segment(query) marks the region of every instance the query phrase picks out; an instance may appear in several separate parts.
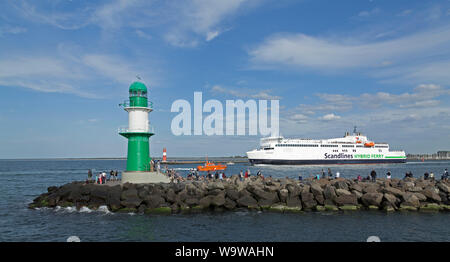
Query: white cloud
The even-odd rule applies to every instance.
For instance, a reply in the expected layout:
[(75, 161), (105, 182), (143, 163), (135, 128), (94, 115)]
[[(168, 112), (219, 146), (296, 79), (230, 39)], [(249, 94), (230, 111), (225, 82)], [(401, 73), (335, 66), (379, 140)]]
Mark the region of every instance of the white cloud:
[[(19, 55), (0, 56), (0, 85), (5, 86), (27, 88), (41, 92), (64, 93), (90, 98), (98, 98), (111, 96), (113, 86), (126, 86), (135, 78), (136, 74), (144, 74), (144, 80), (154, 85), (156, 81), (152, 76), (148, 76), (146, 70), (135, 61), (131, 63), (124, 59), (113, 55), (103, 54), (94, 54), (72, 53), (73, 49), (67, 50), (64, 47), (59, 49), (57, 53), (43, 57), (30, 55), (29, 56)], [(95, 82), (95, 87), (91, 84)]]
[(273, 95), (270, 94), (272, 90), (253, 90), (240, 88), (239, 90), (227, 87), (225, 88), (219, 85), (214, 85), (210, 90), (216, 93), (220, 93), (229, 95), (241, 98), (251, 98), (255, 99), (272, 100), (277, 100), (281, 99), (281, 97)]
[(110, 33), (123, 28), (133, 28), (139, 37), (147, 38), (147, 34), (141, 29), (147, 29), (161, 25), (165, 26), (163, 38), (170, 44), (179, 47), (193, 47), (199, 44), (199, 39), (210, 41), (229, 29), (225, 29), (223, 22), (235, 15), (245, 6), (250, 7), (260, 0), (193, 0), (174, 2), (158, 0), (153, 1), (141, 0), (116, 0), (105, 4), (87, 3), (78, 8), (72, 8), (70, 12), (65, 8), (66, 2), (55, 3), (50, 5), (28, 1), (23, 1), (17, 4), (23, 16), (35, 22), (47, 24), (66, 30), (75, 30), (90, 25), (95, 25)]
[(297, 70), (312, 70), (320, 72), (328, 72), (332, 73), (349, 71), (350, 70), (365, 71), (368, 75), (390, 81), (396, 81), (407, 80), (413, 83), (432, 81), (433, 77), (437, 77), (445, 83), (450, 83), (450, 74), (446, 73), (449, 64), (450, 50), (450, 25), (439, 28), (381, 41), (372, 41), (364, 40), (354, 37), (331, 38), (310, 36), (303, 34), (277, 34), (270, 37), (249, 51), (251, 64), (254, 69), (272, 69), (279, 70), (285, 68)]
[(7, 34), (18, 34), (27, 32), (27, 29), (23, 27), (7, 25), (2, 25), (4, 26), (0, 26), (0, 37)]
[(210, 41), (217, 37), (219, 35), (219, 31), (213, 31), (211, 32), (207, 32), (206, 39), (206, 41)]
[(340, 116), (333, 114), (335, 113), (329, 113), (331, 114), (327, 114), (319, 118), (320, 120), (327, 121), (337, 120), (341, 118)]
[(136, 35), (137, 35), (142, 38), (144, 39), (151, 40), (152, 38), (152, 36), (146, 33), (141, 30), (138, 29), (135, 31)]
[(380, 13), (381, 10), (379, 8), (375, 8), (369, 11), (361, 11), (359, 14), (358, 12), (358, 17), (369, 17), (377, 14)]

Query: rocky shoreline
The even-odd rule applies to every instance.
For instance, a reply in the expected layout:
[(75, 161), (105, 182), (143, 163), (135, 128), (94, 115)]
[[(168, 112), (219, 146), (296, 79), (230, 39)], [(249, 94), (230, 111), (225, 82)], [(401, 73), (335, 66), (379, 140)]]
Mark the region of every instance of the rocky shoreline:
[(233, 176), (226, 181), (215, 180), (211, 181), (188, 181), (180, 183), (138, 184), (129, 184), (110, 186), (105, 185), (87, 184), (83, 182), (74, 182), (58, 187), (53, 186), (48, 188), (48, 192), (40, 195), (30, 204), (29, 208), (74, 206), (78, 209), (85, 207), (96, 209), (101, 206), (107, 206), (111, 212), (161, 213), (169, 214), (183, 212), (222, 211), (244, 209), (281, 212), (368, 210), (401, 211), (450, 211), (450, 181), (435, 181), (411, 178), (402, 179), (379, 179), (375, 182), (365, 182), (343, 178), (330, 180), (325, 179), (297, 181), (292, 179), (264, 179), (253, 177), (240, 182), (238, 176)]

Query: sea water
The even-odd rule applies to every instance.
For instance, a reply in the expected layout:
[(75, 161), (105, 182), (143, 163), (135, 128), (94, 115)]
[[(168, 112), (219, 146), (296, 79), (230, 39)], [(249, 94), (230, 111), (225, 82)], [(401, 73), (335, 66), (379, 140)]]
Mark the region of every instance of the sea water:
[[(261, 241), (366, 241), (369, 236), (377, 236), (383, 241), (450, 241), (449, 213), (396, 212), (387, 214), (381, 211), (349, 212), (311, 212), (286, 214), (250, 211), (242, 211), (215, 213), (161, 215), (120, 214), (109, 212), (105, 206), (95, 210), (84, 208), (77, 210), (71, 207), (28, 209), (27, 205), (40, 194), (46, 192), (48, 186), (59, 186), (75, 180), (86, 180), (88, 169), (92, 169), (95, 174), (102, 171), (117, 170), (122, 171), (126, 166), (125, 160), (0, 160), (0, 241), (65, 241), (72, 236), (77, 236), (82, 241)], [(260, 170), (264, 176), (297, 178), (300, 173), (305, 178), (330, 169), (333, 173), (340, 172), (341, 177), (354, 178), (358, 175), (365, 177), (374, 169), (378, 173), (378, 177), (384, 177), (387, 171), (391, 171), (393, 178), (402, 178), (406, 172), (411, 171), (415, 177), (423, 176), (424, 172), (433, 172), (438, 179), (445, 169), (450, 167), (450, 161), (429, 161), (425, 162), (410, 162), (403, 164), (367, 165), (295, 166), (250, 166), (244, 162), (229, 165), (226, 172), (227, 176), (248, 170), (254, 175)], [(189, 169), (197, 165), (169, 165), (181, 175), (185, 176)]]

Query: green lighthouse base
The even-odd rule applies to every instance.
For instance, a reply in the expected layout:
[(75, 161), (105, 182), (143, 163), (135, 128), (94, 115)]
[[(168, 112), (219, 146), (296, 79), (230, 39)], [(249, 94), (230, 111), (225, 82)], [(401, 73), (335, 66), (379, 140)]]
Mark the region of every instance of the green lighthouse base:
[(122, 177), (121, 184), (130, 183), (136, 184), (149, 183), (170, 183), (170, 179), (165, 175), (159, 172), (137, 171), (126, 171), (122, 172)]

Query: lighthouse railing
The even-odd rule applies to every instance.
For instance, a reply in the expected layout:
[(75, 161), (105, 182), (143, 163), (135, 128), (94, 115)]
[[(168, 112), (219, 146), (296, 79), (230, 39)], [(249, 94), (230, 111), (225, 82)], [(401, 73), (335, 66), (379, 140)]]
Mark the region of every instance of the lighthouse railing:
[(131, 129), (127, 126), (123, 126), (118, 128), (118, 133), (150, 133), (155, 134), (154, 127), (149, 125), (147, 128), (135, 128)]
[[(124, 101), (118, 105), (124, 108), (134, 107), (135, 106), (131, 105), (130, 100), (126, 100)], [(147, 108), (153, 109), (153, 102), (149, 101), (148, 100), (148, 104)]]

